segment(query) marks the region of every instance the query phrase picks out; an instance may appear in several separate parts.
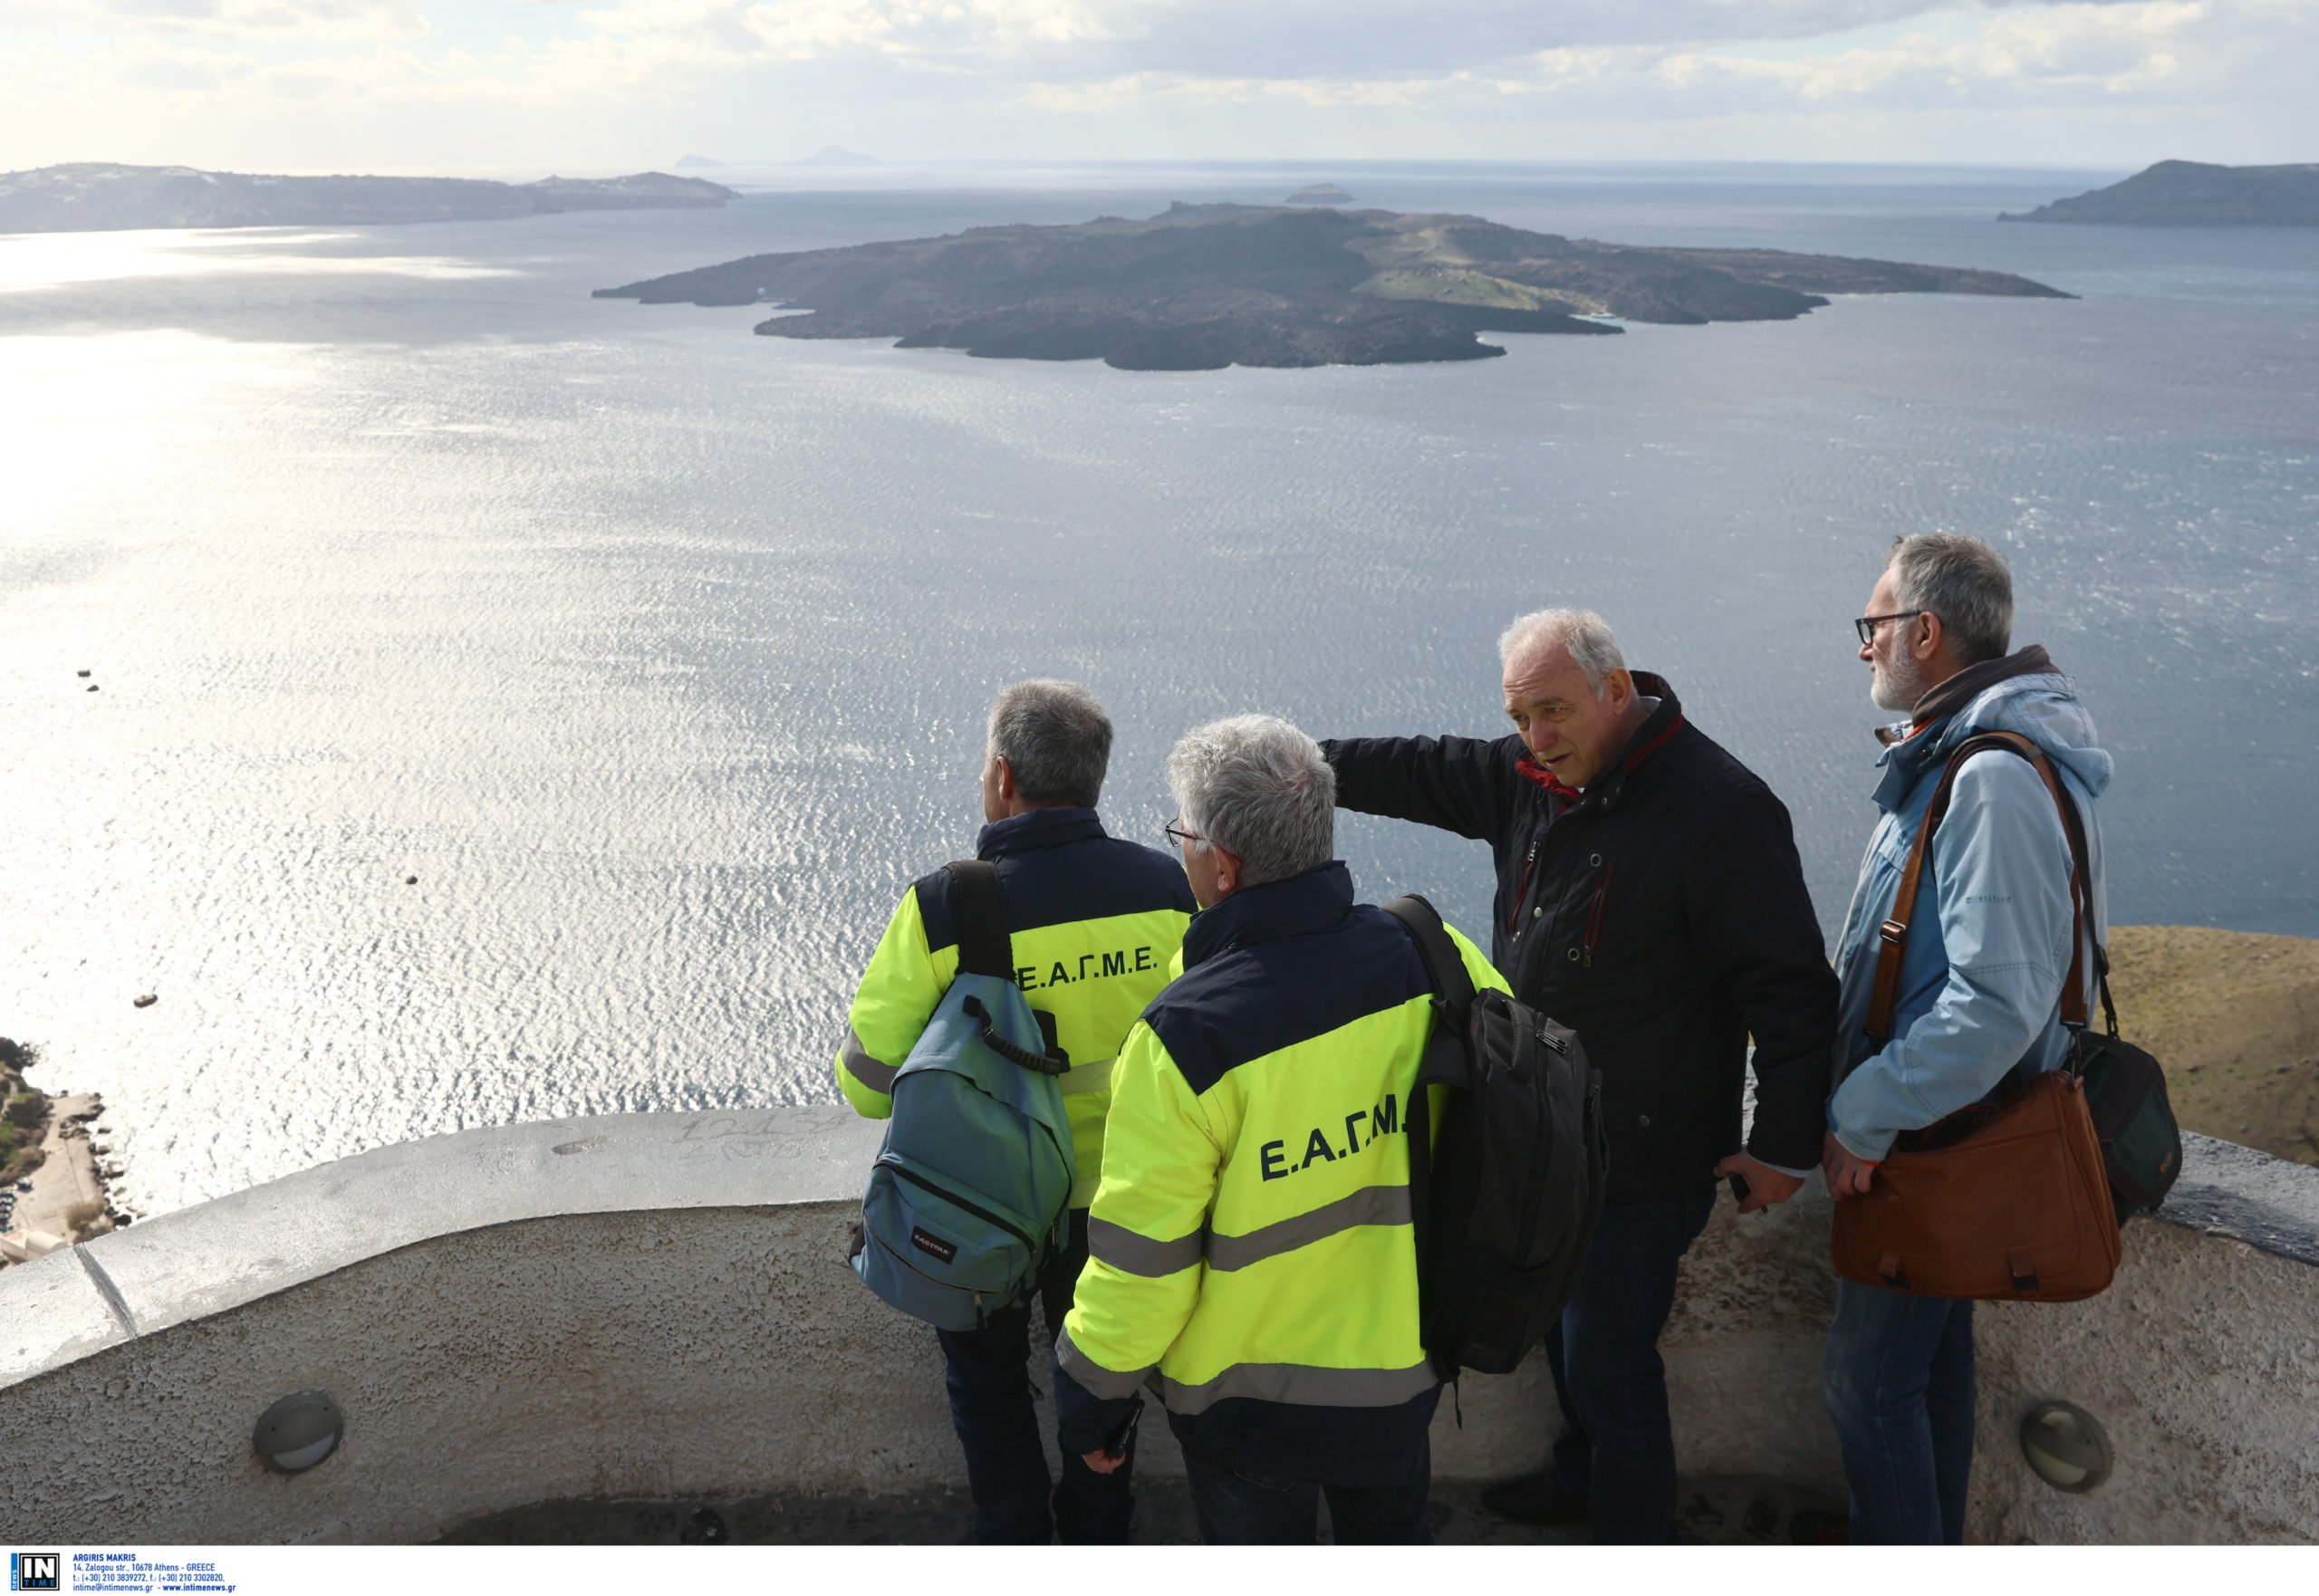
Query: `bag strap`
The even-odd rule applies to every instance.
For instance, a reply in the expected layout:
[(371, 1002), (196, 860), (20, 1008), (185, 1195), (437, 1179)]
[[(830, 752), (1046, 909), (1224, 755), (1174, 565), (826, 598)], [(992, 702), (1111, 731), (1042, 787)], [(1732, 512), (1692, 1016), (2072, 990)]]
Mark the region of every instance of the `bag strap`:
[[(951, 861), (947, 866), (957, 893), (959, 973), (992, 976), (1012, 983), (1015, 977), (1010, 933), (1003, 887), (994, 864), (978, 860)], [(1061, 1076), (1072, 1067), (1068, 1057), (1056, 1040), (1054, 1015), (1041, 1010), (1032, 1010), (1047, 1047), (1044, 1056), (1016, 1046), (996, 1030), (996, 1022), (977, 998), (966, 998), (963, 1012), (978, 1025), (981, 1041), (996, 1053), (1024, 1068), (1049, 1076)]]
[[(2044, 770), (2049, 790), (2054, 792), (2069, 841), (2079, 880), (2084, 882), (2079, 929), (2081, 948), (2088, 941), (2083, 932), (2084, 921), (2090, 920), (2092, 905), (2090, 856), (2082, 816), (2074, 802), (2069, 802), (2049, 768)], [(2108, 979), (2110, 965), (2105, 947), (2097, 937), (2090, 941), (2094, 962), (2095, 985), (2102, 1002), (2107, 1034), (2113, 1039), (2121, 1034), (2118, 1018)], [(2074, 960), (2071, 985), (2073, 992), (2083, 993), (2082, 966)], [(2079, 1001), (2080, 1025), (2086, 1024), (2082, 996)]]
[[(1866, 1030), (1878, 1042), (1890, 1041), (1904, 948), (1932, 835), (1947, 812), (1955, 780), (1965, 761), (1984, 751), (2006, 751), (2026, 759), (2035, 768), (2058, 809), (2072, 852), (2073, 957), (2059, 1004), (2063, 1024), (2082, 1031), (2088, 1023), (2083, 972), (2090, 888), (2090, 870), (2082, 822), (2045, 755), (2031, 739), (2015, 732), (1985, 732), (1966, 739), (1950, 756), (1911, 847), (1890, 916), (1879, 928), (1881, 944)], [(2106, 954), (2095, 949), (2104, 1005), (2115, 1035), (2114, 1010), (2108, 1000)]]
[[(1439, 1012), (1402, 1117), (1410, 1170), (1409, 1185), (1419, 1291), (1419, 1320), (1421, 1342), (1433, 1332), (1438, 1287), (1429, 1264), (1434, 1236), (1431, 1195), (1433, 1163), (1428, 1079), (1440, 1072), (1429, 1067), (1436, 1049), (1467, 1050), (1467, 1028), (1477, 989), (1437, 910), (1422, 897), (1409, 894), (1383, 906), (1415, 944), (1423, 961)], [(1455, 1383), (1459, 1367), (1456, 1348), (1424, 1346), (1438, 1377)]]
[(959, 971), (1012, 980), (1014, 974), (1010, 935), (1004, 891), (994, 864), (979, 860), (960, 860), (945, 865), (957, 891)]
[(1416, 945), (1427, 968), (1430, 986), (1461, 1031), (1467, 1022), (1476, 989), (1464, 961), (1437, 910), (1422, 896), (1406, 895), (1384, 906), (1385, 912), (1397, 919)]

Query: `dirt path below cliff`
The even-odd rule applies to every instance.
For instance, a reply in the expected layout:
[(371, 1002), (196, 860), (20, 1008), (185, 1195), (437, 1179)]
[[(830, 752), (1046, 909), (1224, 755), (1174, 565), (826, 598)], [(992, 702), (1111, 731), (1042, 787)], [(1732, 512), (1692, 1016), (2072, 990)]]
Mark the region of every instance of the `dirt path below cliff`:
[(2112, 985), (2124, 1035), (2152, 1053), (2166, 1068), (2170, 1096), (2182, 1126), (2302, 1163), (2319, 1164), (2319, 940), (2199, 928), (2140, 926), (2112, 928)]

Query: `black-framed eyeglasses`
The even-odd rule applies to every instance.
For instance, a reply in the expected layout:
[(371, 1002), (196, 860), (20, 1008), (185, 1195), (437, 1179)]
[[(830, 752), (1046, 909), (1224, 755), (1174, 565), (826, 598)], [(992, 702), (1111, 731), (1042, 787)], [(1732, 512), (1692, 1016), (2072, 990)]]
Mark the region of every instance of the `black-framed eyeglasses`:
[(1179, 846), (1204, 841), (1202, 837), (1185, 829), (1177, 822), (1171, 822), (1163, 826), (1163, 833), (1171, 842)]
[(1872, 646), (1875, 634), (1875, 628), (1883, 622), (1912, 618), (1928, 612), (1920, 610), (1857, 618), (1854, 622), (1855, 630), (1860, 644), (1863, 647)]

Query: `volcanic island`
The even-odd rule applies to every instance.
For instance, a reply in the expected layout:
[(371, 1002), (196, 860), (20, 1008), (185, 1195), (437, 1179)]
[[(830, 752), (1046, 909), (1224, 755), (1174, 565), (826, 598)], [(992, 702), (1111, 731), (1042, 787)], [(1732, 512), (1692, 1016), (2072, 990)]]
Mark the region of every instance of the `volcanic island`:
[(1077, 226), (995, 226), (942, 236), (750, 257), (595, 292), (597, 297), (706, 306), (775, 305), (790, 312), (755, 325), (757, 334), (793, 339), (896, 338), (900, 348), (952, 348), (980, 357), (1064, 361), (1095, 359), (1131, 371), (1472, 361), (1505, 353), (1481, 332), (1612, 335), (1619, 322), (1676, 324), (1793, 319), (1828, 303), (1827, 294), (1931, 293), (2065, 299), (2074, 295), (2002, 272), (1748, 249), (1637, 247), (1531, 232), (1463, 215), (1179, 204), (1145, 221), (1107, 216)]

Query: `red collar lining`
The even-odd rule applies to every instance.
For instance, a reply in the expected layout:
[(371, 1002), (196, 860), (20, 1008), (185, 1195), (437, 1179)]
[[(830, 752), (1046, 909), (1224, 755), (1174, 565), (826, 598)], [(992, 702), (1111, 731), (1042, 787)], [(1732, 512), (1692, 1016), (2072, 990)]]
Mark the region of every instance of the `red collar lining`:
[[(1551, 793), (1574, 803), (1583, 796), (1582, 791), (1563, 782), (1550, 771), (1537, 764), (1534, 756), (1526, 753), (1517, 760), (1516, 770), (1521, 776)], [(1617, 768), (1630, 774), (1667, 744), (1681, 727), (1683, 721), (1679, 711), (1658, 735), (1629, 754)]]

